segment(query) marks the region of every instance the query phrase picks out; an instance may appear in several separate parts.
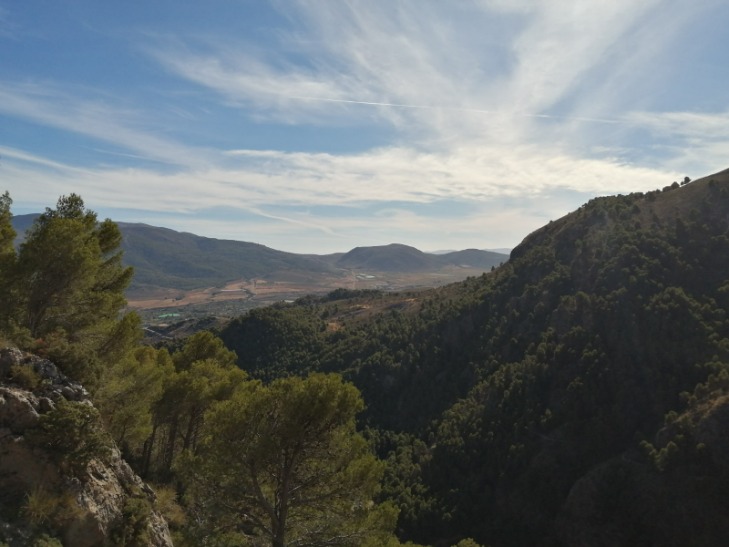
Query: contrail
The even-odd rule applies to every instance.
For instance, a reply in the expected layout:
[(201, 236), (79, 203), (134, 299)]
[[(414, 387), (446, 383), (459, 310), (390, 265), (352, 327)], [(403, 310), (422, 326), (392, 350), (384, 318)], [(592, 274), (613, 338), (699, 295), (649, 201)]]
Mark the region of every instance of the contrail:
[(158, 159), (147, 156), (135, 154), (118, 152), (104, 149), (100, 148), (92, 147), (81, 145), (81, 147), (95, 152), (122, 157), (135, 159), (139, 159), (147, 161), (174, 165), (173, 162), (161, 159)]
[[(462, 110), (454, 107), (439, 107), (423, 105), (415, 105), (391, 103), (364, 101), (341, 99), (295, 96), (290, 96), (287, 98), (298, 100), (315, 101), (341, 103), (352, 104), (358, 104), (372, 106), (378, 106), (413, 109), (443, 109)], [(490, 111), (481, 111), (485, 113)]]
[[(312, 97), (294, 96), (288, 96), (288, 99), (308, 101), (314, 101), (372, 106), (412, 109), (433, 110), (445, 110), (483, 114), (504, 114), (497, 111), (473, 108), (408, 104), (366, 101)], [(515, 113), (511, 116), (530, 118), (557, 119), (579, 121), (593, 123), (616, 124), (626, 123), (624, 120), (616, 119), (594, 118), (574, 116), (565, 116), (542, 114)]]
[(296, 225), (312, 228), (330, 235), (337, 235), (332, 229), (326, 226), (312, 222), (305, 221), (269, 213), (255, 207), (247, 207), (246, 210), (262, 217), (277, 220)]

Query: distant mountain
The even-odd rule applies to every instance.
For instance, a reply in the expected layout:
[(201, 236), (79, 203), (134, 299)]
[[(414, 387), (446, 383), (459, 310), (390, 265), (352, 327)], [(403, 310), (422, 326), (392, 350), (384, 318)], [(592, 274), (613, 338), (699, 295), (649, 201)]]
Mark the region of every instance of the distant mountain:
[[(490, 249), (481, 249), (481, 251), (493, 252), (498, 254), (509, 255), (512, 249), (510, 248), (494, 248)], [(445, 250), (441, 249), (442, 250), (431, 251), (428, 253), (436, 255), (443, 255), (455, 252), (458, 252), (452, 249)]]
[[(260, 244), (239, 241), (215, 239), (144, 224), (118, 222), (123, 238), (124, 263), (135, 268), (133, 290), (148, 287), (161, 287), (185, 290), (217, 286), (239, 279), (267, 278), (276, 281), (317, 282), (323, 275), (340, 273), (341, 269), (407, 273), (436, 271), (449, 267), (466, 267), (486, 270), (508, 260), (508, 255), (472, 249), (439, 255), (428, 254), (409, 246), (397, 244), (371, 247), (359, 247), (347, 253), (338, 253), (326, 255), (298, 254), (275, 250)], [(13, 224), (19, 235), (18, 242), (22, 241), (25, 232), (39, 215), (30, 214), (14, 216)]]
[(40, 215), (41, 214), (36, 213), (32, 214), (18, 215), (12, 217), (12, 225), (18, 235), (16, 239), (16, 246), (20, 245), (24, 239), (25, 233), (33, 224)]
[(487, 269), (498, 266), (509, 259), (509, 255), (501, 252), (489, 251), (474, 249), (467, 249), (465, 250), (452, 252), (438, 256), (439, 260), (456, 266)]
[(214, 286), (237, 279), (261, 277), (265, 276), (283, 278), (331, 272), (333, 268), (328, 262), (313, 255), (302, 255), (278, 251), (259, 244), (238, 241), (214, 239), (147, 225), (119, 222), (123, 237), (124, 261), (135, 268), (135, 285), (150, 285), (186, 289)]
[(473, 249), (446, 253), (437, 255), (423, 252), (413, 247), (400, 244), (391, 244), (382, 246), (358, 247), (340, 257), (336, 262), (337, 266), (344, 268), (388, 272), (414, 272), (433, 271), (450, 266), (490, 269), (508, 260), (508, 255)]
[(421, 271), (438, 268), (438, 258), (434, 255), (428, 255), (412, 247), (400, 244), (391, 244), (383, 246), (358, 247), (340, 257), (336, 263), (339, 267), (344, 268), (388, 272)]

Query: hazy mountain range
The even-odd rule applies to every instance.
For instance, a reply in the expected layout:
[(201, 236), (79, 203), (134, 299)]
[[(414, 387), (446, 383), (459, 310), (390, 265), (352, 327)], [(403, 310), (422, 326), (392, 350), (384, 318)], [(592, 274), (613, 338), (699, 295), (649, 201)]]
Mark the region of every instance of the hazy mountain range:
[[(356, 248), (347, 252), (322, 255), (290, 253), (273, 249), (256, 243), (210, 238), (146, 224), (119, 222), (123, 237), (124, 262), (135, 269), (133, 288), (161, 287), (185, 290), (222, 285), (233, 280), (263, 278), (299, 281), (339, 273), (343, 270), (368, 272), (411, 273), (437, 272), (441, 270), (458, 268), (488, 270), (508, 260), (508, 255), (504, 253), (473, 249), (436, 254), (423, 252), (413, 247), (400, 244)], [(18, 240), (22, 241), (24, 233), (32, 224), (39, 214), (27, 214), (13, 217), (13, 224), (18, 234)]]

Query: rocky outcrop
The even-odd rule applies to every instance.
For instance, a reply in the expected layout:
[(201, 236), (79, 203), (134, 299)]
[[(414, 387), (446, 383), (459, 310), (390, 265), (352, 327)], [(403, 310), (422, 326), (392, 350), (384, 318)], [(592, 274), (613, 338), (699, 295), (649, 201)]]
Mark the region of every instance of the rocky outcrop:
[(67, 401), (93, 409), (88, 393), (81, 385), (66, 378), (51, 362), (12, 348), (0, 349), (0, 541), (13, 545), (28, 545), (33, 536), (43, 533), (73, 547), (105, 546), (121, 543), (133, 545), (172, 546), (166, 521), (154, 510), (155, 494), (131, 469), (110, 440), (101, 457), (92, 457), (81, 466), (71, 466), (64, 455), (37, 440), (43, 416), (53, 412)]

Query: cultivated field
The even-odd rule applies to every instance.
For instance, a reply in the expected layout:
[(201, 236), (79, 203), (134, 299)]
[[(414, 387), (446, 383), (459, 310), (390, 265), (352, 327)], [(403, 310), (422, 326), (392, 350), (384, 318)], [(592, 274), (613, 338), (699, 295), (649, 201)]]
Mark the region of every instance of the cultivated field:
[(127, 294), (128, 306), (141, 314), (145, 325), (162, 325), (184, 320), (209, 316), (224, 317), (235, 317), (250, 309), (284, 301), (292, 301), (309, 294), (322, 295), (339, 288), (356, 289), (374, 289), (390, 291), (418, 290), (437, 287), (462, 280), (468, 277), (481, 275), (484, 270), (472, 268), (450, 267), (435, 272), (421, 273), (364, 272), (344, 270), (338, 275), (322, 275), (321, 277), (282, 275), (267, 279), (241, 279), (230, 282), (224, 286), (183, 290), (160, 287), (153, 288), (149, 287)]

